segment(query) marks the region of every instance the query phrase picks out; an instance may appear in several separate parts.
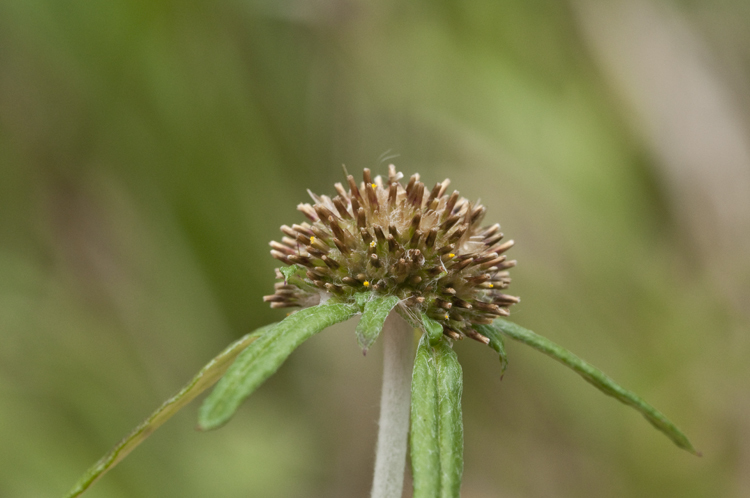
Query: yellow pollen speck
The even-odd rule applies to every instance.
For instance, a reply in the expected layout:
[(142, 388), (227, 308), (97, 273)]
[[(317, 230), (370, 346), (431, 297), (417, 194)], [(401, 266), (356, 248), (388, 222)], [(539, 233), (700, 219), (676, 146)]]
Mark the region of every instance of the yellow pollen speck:
[(369, 287), (370, 284), (369, 281), (364, 281), (363, 284), (365, 287)]
[(313, 236), (310, 237), (310, 242), (311, 244), (315, 242), (315, 237)]
[(378, 186), (374, 183), (371, 184), (371, 185), (373, 189), (376, 189), (377, 187)]
[(445, 320), (449, 319), (449, 315), (447, 314), (445, 314), (444, 317), (444, 319), (447, 319)]
[(494, 286), (491, 282), (489, 285), (489, 288), (494, 288)]
[(374, 248), (375, 246), (376, 248), (376, 243), (374, 240), (370, 243), (370, 247)]
[(454, 258), (455, 256), (455, 254), (454, 253), (450, 253), (448, 256), (450, 257), (448, 258)]

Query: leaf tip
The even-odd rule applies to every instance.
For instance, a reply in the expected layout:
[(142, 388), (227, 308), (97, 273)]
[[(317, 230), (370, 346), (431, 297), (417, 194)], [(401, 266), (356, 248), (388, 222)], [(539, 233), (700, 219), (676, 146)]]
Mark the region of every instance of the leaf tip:
[(368, 337), (363, 334), (359, 333), (357, 335), (357, 343), (362, 350), (363, 355), (366, 356), (368, 351), (370, 347), (374, 344), (376, 337)]
[(207, 432), (219, 428), (224, 425), (225, 425), (228, 419), (221, 418), (207, 412), (199, 413), (198, 422), (196, 426), (196, 430), (202, 432)]
[(703, 452), (699, 450), (697, 450), (688, 440), (684, 440), (684, 444), (680, 444), (679, 446), (692, 454), (698, 457), (703, 457)]
[(196, 431), (203, 432), (208, 432), (216, 429), (224, 425), (224, 422), (206, 421), (199, 421), (195, 428)]
[(236, 409), (232, 410), (222, 409), (222, 407), (212, 407), (213, 409), (204, 411), (204, 413), (199, 413), (198, 424), (202, 431), (209, 431), (223, 427), (231, 420), (235, 413)]

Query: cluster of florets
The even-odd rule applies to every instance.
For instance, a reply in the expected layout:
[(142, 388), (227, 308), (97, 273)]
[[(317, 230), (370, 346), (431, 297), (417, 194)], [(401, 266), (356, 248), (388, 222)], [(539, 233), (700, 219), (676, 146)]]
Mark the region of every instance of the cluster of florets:
[(366, 292), (398, 296), (401, 310), (410, 316), (425, 314), (443, 326), (444, 334), (455, 340), (468, 336), (485, 343), (489, 340), (471, 328), (476, 324), (489, 324), (498, 316), (509, 316), (508, 308), (520, 299), (502, 292), (511, 283), (507, 270), (515, 265), (516, 261), (508, 261), (503, 253), (513, 246), (513, 241), (501, 242), (503, 235), (498, 224), (480, 228), (486, 209), (480, 203), (473, 204), (456, 192), (445, 196), (450, 181), (446, 179), (429, 191), (415, 173), (405, 187), (400, 181), (404, 177), (391, 164), (387, 180), (378, 176), (373, 179), (369, 169), (364, 169), (363, 180), (358, 186), (352, 175), (348, 176), (348, 192), (341, 183), (334, 184), (338, 194), (334, 198), (309, 192), (315, 204), (301, 204), (297, 207), (311, 222), (280, 227), (284, 235), (280, 242), (271, 242), (271, 256), (290, 266), (278, 269), (275, 294), (263, 297), (274, 308), (317, 305), (323, 299), (334, 298), (341, 301), (356, 301), (358, 293)]

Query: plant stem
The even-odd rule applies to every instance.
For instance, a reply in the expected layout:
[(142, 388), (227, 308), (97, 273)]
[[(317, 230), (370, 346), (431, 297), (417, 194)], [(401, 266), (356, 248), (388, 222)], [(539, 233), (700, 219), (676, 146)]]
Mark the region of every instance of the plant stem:
[(384, 348), (383, 380), (379, 426), (374, 477), (371, 498), (398, 498), (402, 497), (406, 457), (410, 410), (411, 381), (414, 358), (413, 343), (413, 328), (394, 310), (389, 315), (385, 322), (382, 332)]

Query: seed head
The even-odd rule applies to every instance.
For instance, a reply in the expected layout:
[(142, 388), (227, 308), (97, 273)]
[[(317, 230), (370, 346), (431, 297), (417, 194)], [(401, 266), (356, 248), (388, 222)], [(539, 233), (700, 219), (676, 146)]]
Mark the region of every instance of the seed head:
[(509, 306), (519, 302), (519, 298), (503, 293), (511, 281), (507, 270), (516, 264), (515, 260), (508, 261), (504, 253), (513, 246), (513, 241), (501, 242), (500, 225), (480, 226), (486, 210), (480, 203), (473, 204), (456, 191), (446, 196), (449, 180), (438, 183), (429, 191), (421, 181), (418, 174), (414, 174), (405, 186), (401, 182), (403, 175), (390, 164), (388, 178), (372, 177), (369, 169), (364, 169), (363, 182), (358, 184), (350, 174), (347, 178), (348, 190), (339, 182), (334, 186), (338, 194), (334, 198), (309, 192), (314, 204), (300, 204), (298, 208), (310, 221), (298, 225), (282, 226), (282, 242), (271, 242), (271, 255), (286, 265), (276, 270), (278, 280), (274, 294), (263, 298), (274, 308), (313, 306), (330, 297), (345, 302), (357, 302), (362, 292), (398, 296), (401, 311), (410, 318), (424, 313), (443, 326), (444, 334), (454, 340), (468, 337), (486, 343), (488, 339), (473, 329), (474, 325), (491, 323), (497, 316), (509, 316)]

